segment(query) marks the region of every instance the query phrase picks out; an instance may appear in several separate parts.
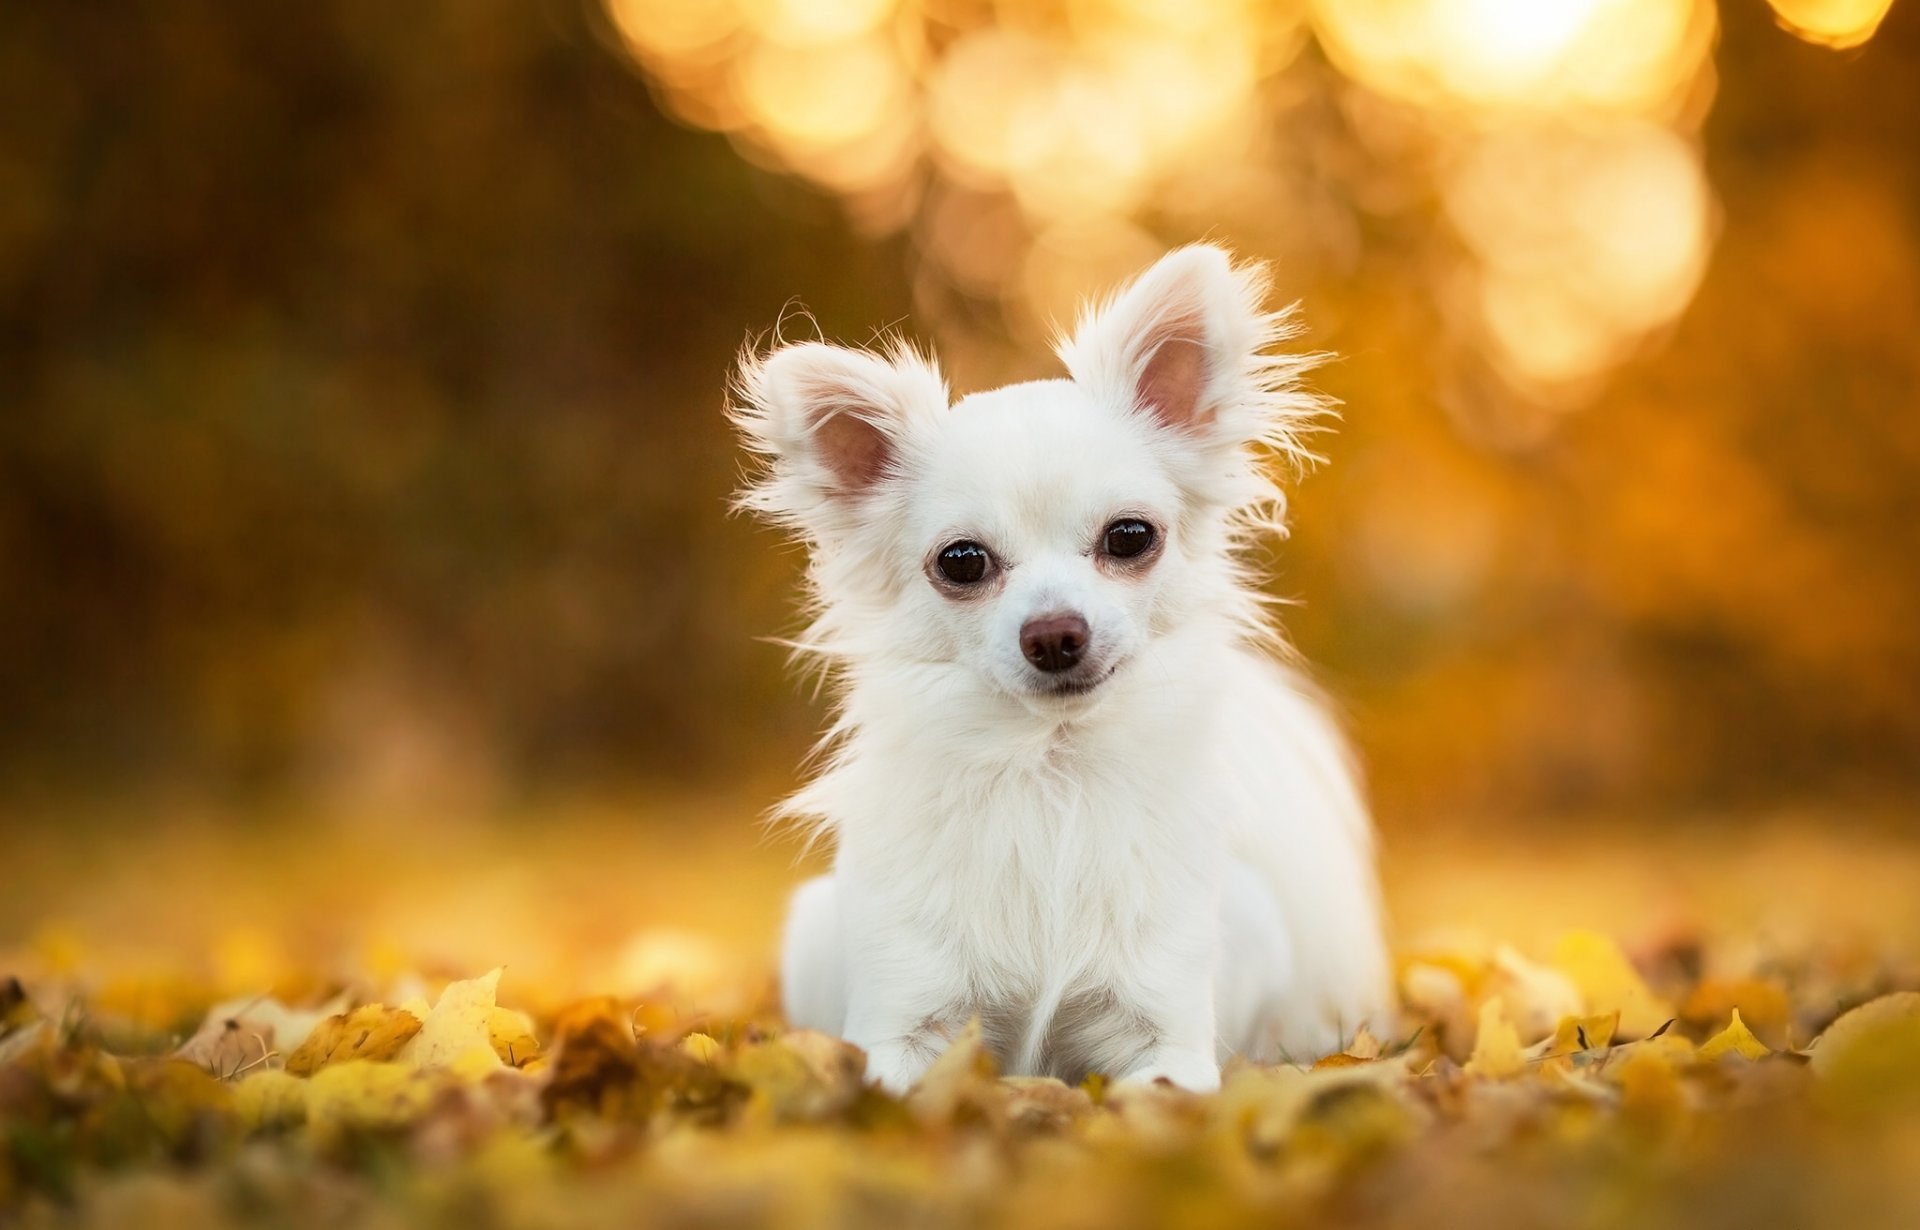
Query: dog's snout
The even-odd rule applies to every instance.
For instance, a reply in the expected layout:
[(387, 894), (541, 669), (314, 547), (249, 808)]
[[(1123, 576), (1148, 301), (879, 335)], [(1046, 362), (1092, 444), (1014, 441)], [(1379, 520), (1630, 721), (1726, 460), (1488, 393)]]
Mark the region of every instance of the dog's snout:
[(1020, 635), (1021, 648), (1026, 659), (1039, 670), (1051, 673), (1067, 670), (1077, 664), (1086, 650), (1090, 637), (1090, 629), (1086, 620), (1077, 613), (1060, 613), (1032, 619), (1023, 624)]

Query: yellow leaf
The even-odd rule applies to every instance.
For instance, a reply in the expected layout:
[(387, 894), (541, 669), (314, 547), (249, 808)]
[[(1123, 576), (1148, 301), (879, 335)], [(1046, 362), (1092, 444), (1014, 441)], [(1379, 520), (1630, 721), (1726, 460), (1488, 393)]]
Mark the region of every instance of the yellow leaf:
[(1466, 1066), (1466, 1070), (1477, 1075), (1493, 1078), (1509, 1077), (1523, 1071), (1524, 1063), (1517, 1031), (1504, 1015), (1503, 1001), (1496, 998), (1488, 1001), (1480, 1010), (1473, 1052)]
[(721, 1052), (720, 1044), (708, 1034), (695, 1032), (682, 1038), (679, 1044), (681, 1050), (698, 1061), (704, 1063), (712, 1063)]
[(426, 1074), (403, 1065), (356, 1059), (330, 1065), (309, 1081), (306, 1100), (308, 1121), (313, 1131), (324, 1139), (348, 1130), (389, 1128), (407, 1124), (423, 1114), (441, 1085)]
[(393, 1059), (407, 1042), (420, 1032), (422, 1024), (419, 1018), (404, 1010), (387, 1008), (376, 1002), (322, 1020), (286, 1060), (286, 1071), (297, 1076), (309, 1076), (332, 1064), (353, 1060), (385, 1061)]
[(244, 1125), (252, 1131), (295, 1125), (305, 1121), (307, 1112), (306, 1101), (308, 1082), (281, 1070), (265, 1069), (249, 1074), (234, 1087), (234, 1106)]
[(497, 986), (502, 970), (497, 968), (478, 978), (453, 982), (444, 989), (416, 1035), (403, 1046), (395, 1057), (400, 1063), (416, 1068), (448, 1067), (479, 1049), (494, 1058), (490, 1065), (477, 1057), (468, 1060), (469, 1066), (495, 1068), (503, 1065), (493, 1053), (489, 1023), (495, 1005)]
[(488, 1036), (492, 1049), (502, 1062), (515, 1067), (521, 1066), (539, 1056), (540, 1046), (534, 1034), (532, 1021), (524, 1014), (514, 1010), (495, 1006), (487, 1013)]
[(1619, 1012), (1608, 1012), (1589, 1016), (1567, 1016), (1558, 1021), (1546, 1052), (1547, 1056), (1561, 1056), (1580, 1052), (1608, 1049), (1618, 1028)]
[(1359, 1060), (1373, 1060), (1379, 1058), (1381, 1053), (1381, 1043), (1364, 1024), (1359, 1028), (1354, 1037), (1344, 1051), (1346, 1055)]
[(1854, 1110), (1920, 1103), (1920, 992), (1901, 992), (1881, 997), (1842, 1015), (1815, 1040), (1809, 1064), (1832, 1100)]
[(1751, 1029), (1777, 1037), (1783, 1032), (1791, 1016), (1791, 1006), (1785, 989), (1776, 982), (1759, 978), (1705, 979), (1688, 995), (1679, 1015), (1688, 1022), (1702, 1027), (1726, 1018), (1737, 1009)]
[(1667, 1004), (1654, 994), (1612, 939), (1592, 931), (1576, 931), (1563, 936), (1555, 947), (1550, 964), (1571, 979), (1584, 998), (1584, 1011), (1590, 1015), (1619, 1011), (1618, 1033), (1625, 1038), (1641, 1038), (1650, 1034), (1675, 1015)]
[(1735, 1054), (1750, 1062), (1769, 1055), (1769, 1049), (1754, 1036), (1742, 1019), (1740, 1012), (1737, 1008), (1732, 1011), (1730, 1023), (1720, 1032), (1700, 1046), (1698, 1054), (1703, 1061), (1714, 1061), (1729, 1053)]

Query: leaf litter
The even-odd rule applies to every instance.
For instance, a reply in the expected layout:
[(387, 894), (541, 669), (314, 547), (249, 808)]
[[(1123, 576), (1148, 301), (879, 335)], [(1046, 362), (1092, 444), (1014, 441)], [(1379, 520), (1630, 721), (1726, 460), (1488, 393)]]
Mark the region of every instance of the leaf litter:
[[(1216, 1095), (1090, 1078), (1081, 1085), (1001, 1075), (976, 1023), (959, 1032), (919, 1085), (899, 1099), (865, 1083), (860, 1051), (825, 1034), (789, 1029), (765, 1006), (705, 1015), (694, 1005), (630, 996), (500, 1003), (514, 985), (502, 969), (446, 982), (430, 1000), (416, 980), (375, 992), (308, 979), (295, 1003), (266, 995), (196, 1004), (186, 982), (100, 999), (73, 977), (0, 981), (0, 1225), (117, 1225), (842, 1226), (1132, 1227), (1336, 1221), (1348, 1226), (1908, 1226), (1920, 1224), (1920, 993), (1890, 989), (1900, 971), (1850, 964), (1842, 974), (1805, 963), (1714, 977), (1653, 956), (1635, 962), (1607, 935), (1581, 931), (1531, 958), (1510, 947), (1409, 952), (1399, 965), (1405, 1010), (1394, 1031), (1356, 1033), (1342, 1052), (1309, 1066), (1229, 1064)], [(170, 1038), (158, 1023), (199, 1020)]]

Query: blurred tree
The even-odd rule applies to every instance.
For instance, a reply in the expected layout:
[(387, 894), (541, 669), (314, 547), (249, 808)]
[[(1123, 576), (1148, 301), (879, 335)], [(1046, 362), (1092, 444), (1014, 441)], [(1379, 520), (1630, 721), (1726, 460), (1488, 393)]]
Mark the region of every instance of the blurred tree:
[[(1456, 255), (1488, 242), (1474, 200), (1421, 178), (1460, 154), (1289, 30), (1264, 137), (1284, 173), (1265, 181), (1219, 162), (1137, 219), (1053, 227), (1005, 305), (990, 256), (1024, 223), (1003, 193), (948, 190), (852, 203), (860, 226), (753, 145), (690, 132), (665, 118), (595, 4), (327, 1), (292, 8), (184, 0), (176, 4), (18, 3), (0, 8), (0, 615), (0, 761), (14, 786), (292, 789), (358, 800), (784, 771), (819, 719), (759, 636), (788, 629), (796, 556), (723, 512), (739, 463), (719, 411), (733, 354), (802, 295), (826, 335), (855, 342), (909, 318), (947, 345), (962, 384), (1039, 371), (1039, 306), (1089, 290), (1093, 268), (1208, 232), (1275, 256), (1322, 343), (1351, 355), (1322, 378), (1349, 406), (1327, 474), (1308, 480), (1276, 587), (1309, 600), (1287, 622), (1351, 707), (1390, 809), (1583, 805), (1859, 788), (1911, 791), (1920, 771), (1920, 194), (1910, 129), (1920, 101), (1920, 15), (1900, 4), (1865, 48), (1840, 56), (1777, 31), (1760, 5), (1724, 7), (1702, 139), (1720, 232), (1687, 312), (1612, 371), (1559, 401), (1510, 379), (1529, 333), (1442, 347), (1474, 314)], [(1526, 184), (1500, 178), (1536, 147), (1515, 144), (1469, 185), (1526, 222)]]

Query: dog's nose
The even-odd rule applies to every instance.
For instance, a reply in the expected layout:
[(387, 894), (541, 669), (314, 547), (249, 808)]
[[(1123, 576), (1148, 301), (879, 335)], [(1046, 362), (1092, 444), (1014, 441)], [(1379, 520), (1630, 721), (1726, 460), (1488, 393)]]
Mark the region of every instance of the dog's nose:
[(1085, 619), (1075, 612), (1040, 617), (1027, 621), (1021, 629), (1020, 640), (1023, 653), (1027, 660), (1040, 670), (1051, 673), (1069, 669), (1079, 661), (1090, 639), (1090, 629)]

